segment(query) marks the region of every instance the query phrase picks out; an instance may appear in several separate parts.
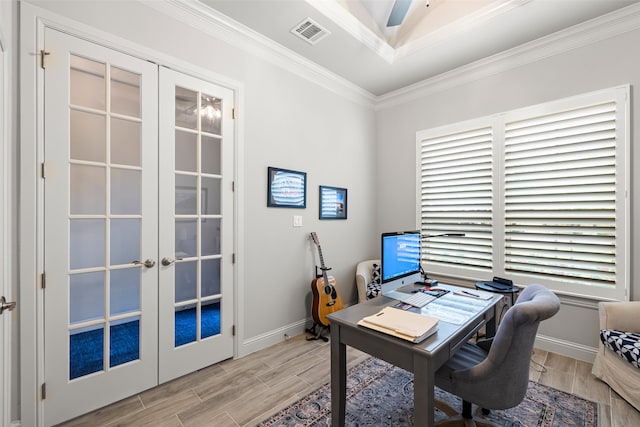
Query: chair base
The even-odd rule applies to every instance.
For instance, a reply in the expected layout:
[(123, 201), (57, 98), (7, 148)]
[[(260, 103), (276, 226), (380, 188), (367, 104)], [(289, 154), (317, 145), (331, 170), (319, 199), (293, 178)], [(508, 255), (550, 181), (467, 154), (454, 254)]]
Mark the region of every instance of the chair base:
[[(446, 403), (438, 400), (434, 402), (436, 408), (445, 413), (449, 418), (440, 421), (435, 424), (438, 427), (497, 427), (496, 425), (487, 421), (482, 421), (471, 418), (465, 418), (459, 414), (456, 410)], [(462, 404), (465, 406), (466, 402)], [(465, 411), (463, 408), (463, 414)]]

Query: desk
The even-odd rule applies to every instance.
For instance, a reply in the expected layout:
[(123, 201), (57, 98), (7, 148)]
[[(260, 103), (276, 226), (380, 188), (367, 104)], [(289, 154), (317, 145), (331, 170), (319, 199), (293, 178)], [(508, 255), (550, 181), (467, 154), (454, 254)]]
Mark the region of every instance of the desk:
[[(441, 320), (436, 333), (420, 343), (416, 344), (357, 325), (358, 321), (364, 317), (374, 314), (386, 306), (393, 305), (398, 301), (382, 296), (349, 307), (329, 315), (331, 326), (331, 389), (332, 427), (341, 427), (345, 426), (346, 394), (346, 345), (351, 346), (393, 364), (414, 374), (414, 411), (415, 427), (432, 427), (434, 423), (434, 373), (441, 366), (481, 327), (486, 324), (491, 332), (495, 330), (496, 305), (501, 299), (500, 294), (483, 301), (468, 297), (456, 295), (451, 292), (436, 301), (466, 304), (473, 307), (472, 312), (465, 320), (452, 323)], [(437, 306), (432, 306), (431, 310), (435, 310)], [(432, 302), (423, 309), (431, 306)], [(456, 287), (445, 286), (451, 289)]]

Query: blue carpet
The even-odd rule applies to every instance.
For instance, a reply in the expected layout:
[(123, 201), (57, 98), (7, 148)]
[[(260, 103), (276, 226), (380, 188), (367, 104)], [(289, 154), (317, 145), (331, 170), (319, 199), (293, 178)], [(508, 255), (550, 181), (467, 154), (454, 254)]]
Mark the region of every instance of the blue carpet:
[[(70, 340), (70, 380), (86, 375), (103, 370), (104, 338), (104, 332), (102, 328), (71, 335)], [(129, 322), (111, 326), (110, 332), (111, 340), (109, 359), (109, 366), (112, 367), (135, 360), (139, 358), (139, 336), (140, 331), (139, 320)], [(193, 308), (175, 312), (175, 343), (176, 347), (196, 341), (196, 310)], [(201, 335), (203, 339), (220, 333), (220, 303), (202, 306), (201, 319)]]

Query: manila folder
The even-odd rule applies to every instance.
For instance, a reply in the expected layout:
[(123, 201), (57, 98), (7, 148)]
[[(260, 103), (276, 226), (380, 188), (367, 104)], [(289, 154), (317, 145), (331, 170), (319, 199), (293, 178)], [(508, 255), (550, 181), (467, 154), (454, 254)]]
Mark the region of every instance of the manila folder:
[(363, 326), (401, 338), (410, 341), (417, 343), (425, 339), (429, 336), (436, 332), (439, 319), (437, 318), (391, 307), (386, 307), (374, 315), (365, 317), (358, 322), (359, 325)]

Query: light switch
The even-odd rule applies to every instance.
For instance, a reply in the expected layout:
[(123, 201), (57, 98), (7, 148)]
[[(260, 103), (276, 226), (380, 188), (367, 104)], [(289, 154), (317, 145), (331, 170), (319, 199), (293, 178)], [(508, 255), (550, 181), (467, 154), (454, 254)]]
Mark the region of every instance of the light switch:
[(302, 216), (296, 215), (294, 215), (293, 218), (293, 226), (296, 227), (302, 227), (303, 225), (302, 220)]

